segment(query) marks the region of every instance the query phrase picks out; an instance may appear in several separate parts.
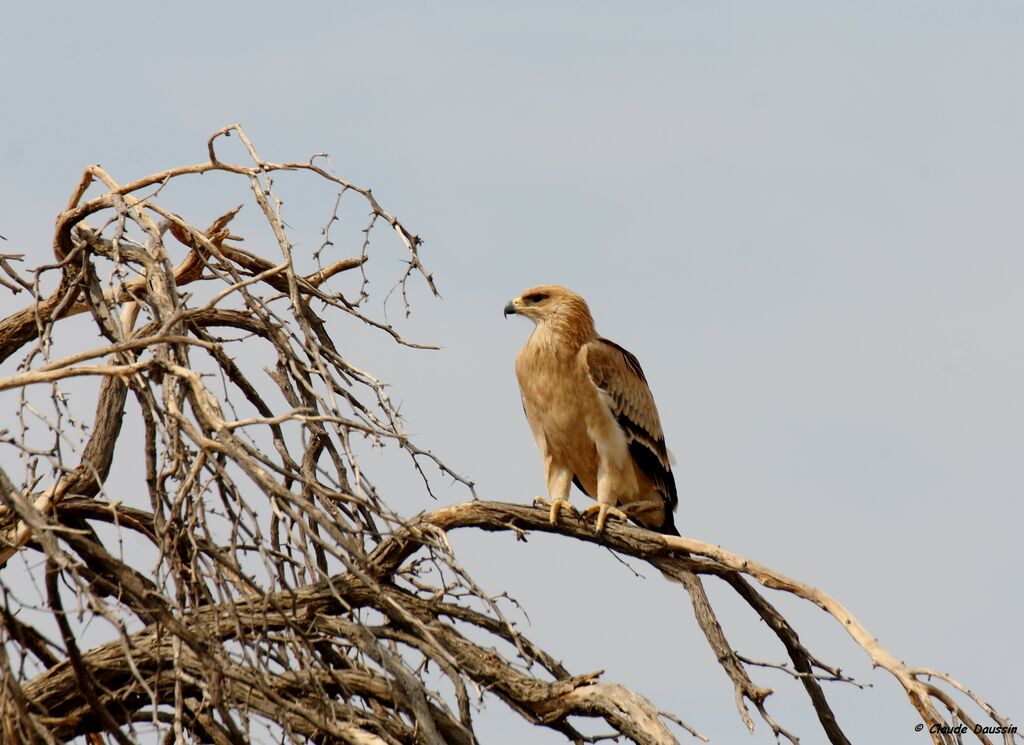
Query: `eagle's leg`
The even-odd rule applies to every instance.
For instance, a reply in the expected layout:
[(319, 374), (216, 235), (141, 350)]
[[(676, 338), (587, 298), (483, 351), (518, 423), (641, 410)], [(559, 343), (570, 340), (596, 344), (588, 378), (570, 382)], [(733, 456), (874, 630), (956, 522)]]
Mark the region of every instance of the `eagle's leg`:
[(598, 458), (596, 504), (589, 507), (583, 513), (586, 519), (597, 513), (596, 533), (600, 535), (603, 531), (608, 517), (612, 516), (624, 522), (628, 520), (627, 514), (617, 507), (619, 500), (617, 495), (631, 491), (635, 486), (635, 481), (627, 451), (620, 436), (618, 440), (611, 438), (611, 445), (607, 441), (598, 443)]
[(624, 522), (629, 519), (627, 514), (615, 506), (600, 502), (598, 502), (584, 510), (582, 514), (584, 519), (590, 519), (596, 511), (597, 519), (596, 531), (598, 534), (602, 533), (608, 517), (614, 517)]
[(573, 475), (571, 471), (563, 467), (556, 466), (549, 460), (546, 465), (547, 484), (550, 497), (550, 502), (537, 497), (535, 501), (550, 507), (549, 521), (553, 525), (557, 525), (559, 512), (564, 510), (575, 516), (577, 512), (568, 500), (569, 491), (571, 487)]

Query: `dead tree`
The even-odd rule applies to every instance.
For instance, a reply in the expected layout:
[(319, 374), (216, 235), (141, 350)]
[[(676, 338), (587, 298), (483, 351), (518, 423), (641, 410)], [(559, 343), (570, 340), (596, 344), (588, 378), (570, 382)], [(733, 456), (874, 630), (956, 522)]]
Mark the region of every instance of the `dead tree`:
[[(552, 528), (543, 509), (477, 500), (471, 484), (409, 438), (381, 380), (359, 365), (356, 331), (364, 328), (414, 347), (371, 306), (366, 278), (384, 233), (404, 256), (404, 270), (391, 279), (408, 314), (412, 281), (436, 293), (416, 236), (381, 206), (370, 191), (338, 178), (321, 155), (307, 162), (275, 163), (263, 161), (238, 125), (211, 137), (207, 160), (120, 184), (96, 165), (87, 169), (56, 222), (50, 264), (16, 272), (13, 254), (0, 259), (6, 296), (28, 297), (23, 309), (0, 320), (0, 390), (7, 391), (0, 475), (0, 737), (5, 743), (150, 742), (475, 743), (474, 710), (488, 693), (533, 724), (554, 729), (578, 744), (603, 738), (579, 732), (585, 717), (603, 720), (613, 733), (639, 743), (675, 743), (677, 733), (706, 739), (682, 720), (596, 672), (573, 673), (519, 631), (502, 602), (479, 586), (454, 555), (445, 536), (454, 529), (557, 532), (567, 541), (592, 541), (654, 565), (688, 591), (698, 622), (735, 689), (736, 710), (750, 729), (758, 716), (780, 739), (798, 740), (768, 713), (769, 689), (753, 682), (758, 665), (785, 669), (809, 697), (830, 742), (847, 743), (821, 682), (850, 680), (807, 649), (763, 589), (788, 593), (821, 607), (900, 685), (936, 744), (957, 742), (953, 726), (981, 723), (1014, 742), (1011, 724), (954, 679), (925, 668), (909, 668), (888, 653), (838, 601), (808, 586), (715, 546), (614, 524), (598, 539), (590, 526), (568, 520)], [(421, 516), (398, 515), (359, 464), (366, 442), (403, 450), (427, 489), (436, 470), (466, 485), (468, 502)], [(728, 584), (781, 640), (790, 658), (786, 664), (759, 662), (737, 655), (724, 635), (701, 584), (708, 574)], [(169, 202), (201, 174), (249, 194), (247, 251), (232, 233), (246, 217), (226, 203), (206, 230)], [(287, 171), (324, 187), (326, 219), (316, 240), (296, 239), (283, 216), (277, 180)], [(345, 208), (369, 212), (369, 221), (350, 246), (334, 240)], [(217, 157), (226, 137), (240, 139), (241, 165)]]

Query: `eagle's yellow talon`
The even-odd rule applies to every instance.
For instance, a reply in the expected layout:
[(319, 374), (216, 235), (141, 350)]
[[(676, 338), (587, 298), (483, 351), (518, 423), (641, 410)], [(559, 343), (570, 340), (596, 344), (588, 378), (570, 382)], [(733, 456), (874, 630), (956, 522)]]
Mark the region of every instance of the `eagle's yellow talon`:
[(549, 520), (552, 525), (556, 525), (558, 521), (558, 512), (565, 511), (574, 516), (579, 514), (570, 502), (566, 499), (557, 499), (549, 501), (537, 495), (534, 499), (534, 505), (550, 508)]
[(613, 517), (627, 523), (629, 517), (625, 512), (613, 506), (601, 503), (597, 503), (585, 509), (582, 515), (584, 519), (590, 519), (596, 512), (598, 516), (597, 519), (596, 532), (599, 534), (603, 532), (608, 517)]

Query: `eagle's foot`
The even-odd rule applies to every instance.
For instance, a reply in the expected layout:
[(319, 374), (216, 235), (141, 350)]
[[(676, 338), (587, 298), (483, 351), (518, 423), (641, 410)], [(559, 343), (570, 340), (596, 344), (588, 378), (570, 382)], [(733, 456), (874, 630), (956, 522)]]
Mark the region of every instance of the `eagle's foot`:
[(606, 521), (610, 517), (614, 517), (624, 522), (628, 521), (629, 517), (626, 513), (614, 506), (598, 502), (585, 509), (582, 514), (583, 519), (589, 519), (597, 512), (596, 534), (602, 534)]
[(537, 495), (534, 499), (534, 505), (550, 508), (549, 520), (552, 525), (556, 525), (558, 521), (558, 515), (560, 511), (565, 511), (574, 516), (578, 515), (577, 511), (567, 499), (556, 499), (549, 501)]

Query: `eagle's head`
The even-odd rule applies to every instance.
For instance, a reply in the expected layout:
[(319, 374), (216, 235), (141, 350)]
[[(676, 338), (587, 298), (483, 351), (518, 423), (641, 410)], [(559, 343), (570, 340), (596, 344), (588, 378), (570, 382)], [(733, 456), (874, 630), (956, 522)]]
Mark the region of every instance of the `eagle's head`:
[(593, 327), (593, 320), (587, 303), (581, 296), (564, 287), (546, 284), (534, 286), (507, 303), (504, 309), (504, 316), (515, 314), (527, 317), (537, 324), (556, 324), (560, 326)]

